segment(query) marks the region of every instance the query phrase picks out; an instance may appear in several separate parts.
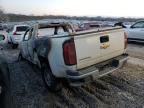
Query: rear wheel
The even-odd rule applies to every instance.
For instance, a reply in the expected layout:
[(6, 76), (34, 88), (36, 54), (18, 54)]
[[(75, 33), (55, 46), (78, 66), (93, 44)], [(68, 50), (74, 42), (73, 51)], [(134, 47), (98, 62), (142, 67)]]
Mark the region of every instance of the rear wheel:
[(18, 44), (12, 44), (12, 48), (14, 49), (18, 48)]
[(62, 86), (61, 87), (61, 82), (59, 82), (59, 79), (54, 76), (51, 71), (49, 67), (45, 62), (42, 66), (42, 74), (44, 82), (48, 88), (52, 91), (57, 91), (61, 90)]

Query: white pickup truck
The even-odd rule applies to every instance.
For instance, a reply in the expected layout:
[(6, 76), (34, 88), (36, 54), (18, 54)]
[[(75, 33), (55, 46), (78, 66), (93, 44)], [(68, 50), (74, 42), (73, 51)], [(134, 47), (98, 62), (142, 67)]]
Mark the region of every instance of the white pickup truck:
[(119, 27), (112, 27), (88, 30), (76, 32), (70, 24), (66, 23), (49, 23), (47, 24), (42, 24), (36, 25), (27, 30), (24, 36), (23, 40), (20, 44), (20, 49), (19, 60), (25, 59), (39, 66), (42, 70), (43, 79), (48, 87), (52, 90), (58, 90), (60, 85), (60, 79), (66, 79), (71, 86), (79, 86), (85, 82), (87, 82), (103, 76), (119, 69), (128, 58), (128, 55), (126, 54), (127, 42), (127, 36), (123, 29)]

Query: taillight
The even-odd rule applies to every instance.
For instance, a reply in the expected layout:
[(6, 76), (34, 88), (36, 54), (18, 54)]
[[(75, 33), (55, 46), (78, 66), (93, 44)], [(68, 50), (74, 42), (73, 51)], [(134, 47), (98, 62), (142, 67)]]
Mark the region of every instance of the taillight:
[(128, 36), (126, 32), (124, 32), (124, 49), (126, 49), (128, 44), (128, 38), (127, 40)]
[(76, 53), (74, 41), (75, 40), (72, 39), (65, 41), (63, 45), (63, 51), (64, 61), (66, 65), (73, 65), (77, 64), (76, 57)]
[(20, 35), (22, 34), (18, 34), (17, 32), (14, 32), (13, 35)]

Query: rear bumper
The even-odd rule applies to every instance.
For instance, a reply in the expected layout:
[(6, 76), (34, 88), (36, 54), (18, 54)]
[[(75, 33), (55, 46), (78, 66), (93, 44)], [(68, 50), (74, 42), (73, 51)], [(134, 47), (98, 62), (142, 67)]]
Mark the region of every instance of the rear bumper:
[[(78, 70), (80, 71), (67, 70), (67, 78), (70, 84), (73, 86), (82, 85), (80, 84), (86, 82), (86, 79), (90, 79), (95, 80), (93, 79), (99, 78), (106, 75), (111, 73), (122, 67), (122, 66), (128, 59), (128, 54), (124, 54), (120, 56), (119, 56), (105, 62), (92, 66), (88, 69)], [(92, 67), (94, 68), (92, 69), (90, 69)]]
[(13, 44), (19, 44), (22, 40), (22, 39), (11, 37), (10, 38), (10, 42)]
[(18, 44), (22, 41), (19, 39), (14, 39), (13, 42), (13, 44)]

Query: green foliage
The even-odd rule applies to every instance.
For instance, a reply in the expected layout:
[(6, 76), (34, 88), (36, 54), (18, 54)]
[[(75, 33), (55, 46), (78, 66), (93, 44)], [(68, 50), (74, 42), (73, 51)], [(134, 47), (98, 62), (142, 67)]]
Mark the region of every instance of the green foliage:
[(4, 13), (4, 11), (0, 6), (0, 22), (8, 22), (9, 20), (8, 16)]

